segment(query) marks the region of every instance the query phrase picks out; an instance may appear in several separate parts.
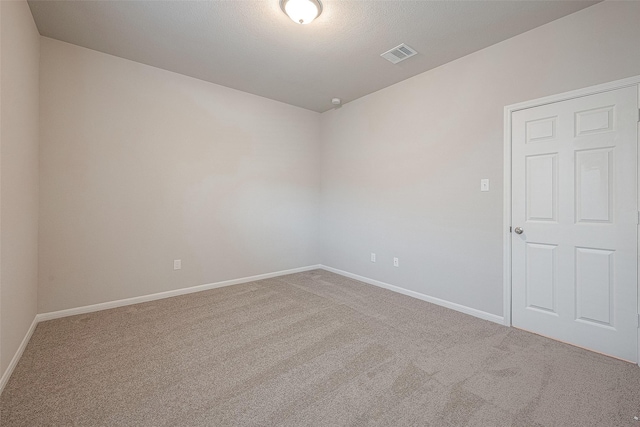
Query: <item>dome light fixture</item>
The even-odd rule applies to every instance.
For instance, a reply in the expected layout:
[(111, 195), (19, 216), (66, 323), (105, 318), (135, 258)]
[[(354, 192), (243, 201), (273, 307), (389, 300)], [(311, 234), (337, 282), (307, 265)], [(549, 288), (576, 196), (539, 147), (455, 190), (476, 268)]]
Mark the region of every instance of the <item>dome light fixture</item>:
[(295, 22), (299, 24), (309, 24), (322, 13), (322, 3), (318, 0), (280, 0), (280, 6), (284, 13), (288, 16)]

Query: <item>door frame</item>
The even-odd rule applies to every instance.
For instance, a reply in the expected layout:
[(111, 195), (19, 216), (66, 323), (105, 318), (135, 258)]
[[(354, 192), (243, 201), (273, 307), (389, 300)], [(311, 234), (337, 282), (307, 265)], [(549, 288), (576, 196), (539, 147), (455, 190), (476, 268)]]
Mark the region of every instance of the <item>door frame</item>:
[[(638, 108), (640, 113), (640, 76), (632, 77), (562, 93), (509, 105), (504, 107), (504, 152), (503, 205), (503, 317), (505, 326), (512, 326), (512, 247), (511, 243), (512, 211), (512, 114), (517, 111), (600, 93), (633, 86), (637, 87), (639, 103)], [(637, 283), (638, 291), (637, 312), (640, 313), (640, 270)], [(637, 173), (636, 179), (638, 192), (636, 202), (640, 203), (640, 173)], [(638, 333), (638, 354), (640, 357), (640, 327)], [(638, 231), (638, 253), (640, 256), (640, 231)], [(640, 143), (640, 121), (638, 127), (638, 138)], [(640, 159), (635, 160), (640, 168)], [(637, 154), (640, 158), (640, 148)], [(639, 262), (636, 258), (637, 268)], [(640, 206), (636, 206), (639, 211)]]

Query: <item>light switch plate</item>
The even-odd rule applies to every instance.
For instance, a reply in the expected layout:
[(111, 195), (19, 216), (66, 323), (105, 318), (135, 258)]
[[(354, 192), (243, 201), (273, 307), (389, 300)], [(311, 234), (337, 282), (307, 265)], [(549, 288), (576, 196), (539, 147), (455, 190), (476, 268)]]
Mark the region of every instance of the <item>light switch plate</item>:
[(489, 191), (489, 179), (481, 179), (481, 184), (480, 189), (482, 192), (486, 192)]

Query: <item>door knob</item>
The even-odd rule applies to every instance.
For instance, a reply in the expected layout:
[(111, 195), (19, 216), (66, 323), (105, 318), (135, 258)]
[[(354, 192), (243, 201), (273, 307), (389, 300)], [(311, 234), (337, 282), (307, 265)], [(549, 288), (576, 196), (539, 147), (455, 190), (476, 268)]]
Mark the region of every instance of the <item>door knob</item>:
[(516, 234), (521, 234), (523, 233), (523, 229), (520, 227), (516, 227), (514, 230)]

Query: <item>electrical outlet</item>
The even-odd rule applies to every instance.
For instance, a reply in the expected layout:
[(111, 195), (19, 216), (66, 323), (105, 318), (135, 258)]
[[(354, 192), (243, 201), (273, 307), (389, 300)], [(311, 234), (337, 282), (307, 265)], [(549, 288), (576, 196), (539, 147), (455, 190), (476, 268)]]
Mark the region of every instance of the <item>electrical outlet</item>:
[(180, 270), (181, 268), (181, 260), (174, 260), (174, 270)]
[(376, 261), (376, 255), (375, 253), (371, 253), (370, 259), (372, 263), (375, 263)]
[(395, 267), (399, 267), (399, 258), (395, 257), (393, 259), (393, 266)]

